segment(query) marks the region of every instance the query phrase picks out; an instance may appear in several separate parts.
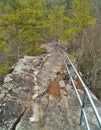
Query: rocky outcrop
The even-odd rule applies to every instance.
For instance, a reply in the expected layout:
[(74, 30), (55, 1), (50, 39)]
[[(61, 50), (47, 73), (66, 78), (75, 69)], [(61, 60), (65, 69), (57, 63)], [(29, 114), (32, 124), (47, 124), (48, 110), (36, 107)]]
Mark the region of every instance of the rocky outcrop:
[[(80, 111), (79, 103), (76, 96), (75, 92), (72, 86), (69, 85), (67, 80), (66, 82), (63, 80), (66, 75), (62, 62), (63, 62), (63, 58), (62, 57), (60, 48), (55, 45), (49, 44), (45, 45), (44, 45), (47, 50), (47, 54), (42, 55), (33, 57), (29, 56), (25, 56), (24, 58), (19, 60), (13, 67), (13, 71), (5, 77), (4, 82), (3, 86), (2, 84), (2, 89), (0, 89), (0, 130), (82, 130), (80, 129), (85, 130), (85, 123), (82, 124), (82, 126), (79, 126)], [(92, 130), (99, 130), (96, 123), (95, 117), (93, 117), (91, 109), (88, 100), (86, 108), (88, 115), (89, 120), (91, 124)], [(95, 102), (100, 113), (101, 113), (101, 105), (99, 101), (95, 100)], [(83, 93), (81, 90), (79, 91), (82, 97)]]

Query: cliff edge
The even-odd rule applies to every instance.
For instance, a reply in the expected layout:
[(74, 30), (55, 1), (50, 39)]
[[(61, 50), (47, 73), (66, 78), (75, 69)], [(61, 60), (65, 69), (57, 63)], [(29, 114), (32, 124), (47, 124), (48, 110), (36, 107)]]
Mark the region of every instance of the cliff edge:
[[(80, 127), (79, 123), (80, 117), (81, 112), (79, 104), (74, 90), (73, 87), (68, 84), (68, 80), (64, 82), (64, 78), (67, 74), (65, 71), (63, 64), (63, 59), (61, 50), (57, 45), (49, 43), (51, 44), (46, 44), (43, 46), (47, 49), (47, 54), (45, 54), (38, 56), (26, 56), (22, 59), (21, 59), (13, 66), (12, 71), (12, 72), (5, 77), (4, 82), (1, 88), (0, 89), (0, 130), (82, 130), (80, 129), (85, 130), (86, 128), (84, 121)], [(95, 118), (92, 114), (91, 107), (88, 101), (86, 101), (86, 110), (88, 114), (88, 118), (91, 125), (92, 130), (100, 130), (97, 123)], [(101, 103), (97, 100), (94, 99), (94, 101), (100, 114), (101, 114)], [(82, 98), (82, 92), (80, 89), (79, 92)]]

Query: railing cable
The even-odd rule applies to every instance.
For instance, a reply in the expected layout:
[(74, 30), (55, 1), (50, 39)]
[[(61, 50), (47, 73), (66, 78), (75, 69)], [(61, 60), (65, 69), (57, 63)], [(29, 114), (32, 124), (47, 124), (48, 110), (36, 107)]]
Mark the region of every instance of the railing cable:
[(72, 83), (74, 88), (77, 95), (77, 97), (79, 101), (80, 105), (82, 109), (81, 110), (82, 115), (80, 118), (80, 124), (81, 126), (82, 118), (83, 114), (85, 119), (87, 130), (90, 130), (90, 128), (86, 114), (85, 110), (82, 104), (83, 104), (81, 100), (80, 96), (78, 92), (74, 81), (71, 74), (70, 73), (69, 69), (68, 68), (66, 64), (66, 69), (70, 77), (70, 79)]
[[(85, 97), (87, 96), (89, 100), (92, 107), (92, 108), (97, 120), (100, 127), (101, 129), (101, 118), (97, 110), (93, 100), (87, 88), (87, 87), (83, 81), (77, 70), (70, 59), (66, 52), (67, 49), (63, 46), (61, 46), (64, 50), (63, 51), (64, 63), (67, 71), (69, 75), (70, 79), (72, 83), (78, 98), (80, 104), (81, 110), (80, 125), (82, 124), (82, 120), (83, 116), (84, 116), (86, 124), (87, 130), (90, 130), (89, 122), (88, 121), (85, 110), (84, 107), (85, 109)], [(70, 65), (77, 76), (82, 85), (82, 86), (84, 90), (84, 96), (82, 101), (81, 99), (77, 89), (74, 81), (70, 71), (67, 65), (67, 60), (68, 60)]]

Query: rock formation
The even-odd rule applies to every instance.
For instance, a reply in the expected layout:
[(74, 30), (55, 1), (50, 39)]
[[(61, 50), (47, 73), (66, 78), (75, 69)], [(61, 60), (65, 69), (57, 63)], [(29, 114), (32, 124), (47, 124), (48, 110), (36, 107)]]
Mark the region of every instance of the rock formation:
[[(51, 44), (44, 45), (44, 46), (47, 50), (47, 54), (31, 57), (33, 56), (26, 56), (22, 59), (19, 60), (13, 67), (13, 71), (5, 77), (4, 82), (1, 89), (0, 90), (0, 130), (82, 130), (80, 129), (85, 130), (86, 128), (84, 121), (81, 126), (79, 125), (80, 115), (81, 110), (80, 109), (79, 103), (74, 90), (72, 86), (69, 85), (67, 80), (66, 82), (63, 80), (67, 74), (63, 66), (63, 61), (61, 49), (55, 45)], [(86, 101), (86, 110), (88, 114), (88, 118), (92, 128), (92, 130), (99, 130), (95, 117), (92, 115), (91, 106), (90, 106), (88, 101)], [(98, 100), (94, 100), (97, 106), (97, 108), (101, 115), (101, 104)], [(82, 97), (83, 93), (80, 89), (79, 90), (79, 91)]]

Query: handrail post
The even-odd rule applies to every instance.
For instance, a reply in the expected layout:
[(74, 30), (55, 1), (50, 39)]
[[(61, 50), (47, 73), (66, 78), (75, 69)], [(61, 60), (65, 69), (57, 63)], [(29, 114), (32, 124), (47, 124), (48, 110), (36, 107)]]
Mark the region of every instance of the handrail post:
[[(70, 72), (71, 77), (72, 75), (73, 77), (73, 72), (72, 67), (69, 63), (68, 67)], [(69, 75), (69, 86), (71, 84), (71, 80)]]
[[(79, 99), (80, 107), (82, 107), (82, 101), (76, 87), (75, 83), (71, 74), (70, 75), (70, 71), (67, 66), (66, 61), (64, 61), (64, 65), (66, 66), (66, 69), (68, 73), (73, 86), (77, 95), (78, 101)], [(86, 126), (87, 130), (90, 130), (90, 128), (86, 114), (85, 109), (83, 107), (82, 110), (86, 124)]]
[(82, 111), (85, 106), (85, 101), (86, 95), (86, 91), (84, 89), (84, 94), (82, 102), (81, 111), (80, 122), (80, 126), (82, 123), (83, 115), (83, 111)]

